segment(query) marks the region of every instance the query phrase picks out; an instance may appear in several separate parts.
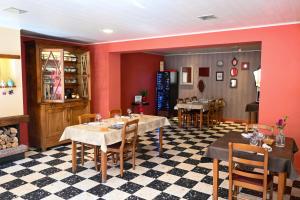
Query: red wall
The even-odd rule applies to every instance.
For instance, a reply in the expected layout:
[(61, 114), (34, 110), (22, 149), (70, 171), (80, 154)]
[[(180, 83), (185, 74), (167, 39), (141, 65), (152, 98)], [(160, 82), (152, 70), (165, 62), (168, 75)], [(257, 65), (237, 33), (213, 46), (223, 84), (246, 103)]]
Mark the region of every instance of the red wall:
[[(156, 72), (159, 71), (159, 65), (160, 61), (163, 61), (163, 56), (156, 55), (143, 53), (130, 53), (126, 54), (122, 54), (121, 57), (121, 105), (122, 111), (126, 113), (127, 108), (131, 108), (131, 104), (134, 100), (134, 96), (138, 94), (142, 89), (146, 89), (148, 92), (147, 100), (150, 104), (148, 106), (144, 106), (144, 114), (155, 114), (156, 82)], [(138, 111), (137, 107), (135, 111)]]
[[(274, 124), (277, 119), (283, 115), (287, 115), (289, 117), (287, 126), (285, 132), (288, 136), (293, 137), (300, 146), (300, 137), (298, 125), (300, 118), (300, 110), (298, 103), (300, 96), (300, 70), (299, 63), (300, 41), (300, 24), (294, 25), (289, 25), (250, 29), (229, 31), (182, 36), (178, 36), (161, 38), (110, 43), (104, 44), (92, 45), (91, 50), (98, 54), (91, 59), (97, 70), (94, 75), (93, 84), (93, 98), (98, 101), (93, 104), (96, 111), (102, 112), (106, 112), (110, 109), (110, 105), (117, 105), (120, 101), (120, 90), (106, 91), (95, 90), (95, 88), (112, 88), (111, 82), (107, 78), (102, 79), (103, 74), (113, 76), (114, 73), (119, 73), (120, 71), (117, 61), (112, 61), (111, 56), (112, 53), (128, 52), (174, 48), (191, 47), (200, 47), (214, 45), (235, 44), (249, 42), (262, 42), (262, 53), (261, 58), (262, 62), (261, 93), (259, 119), (260, 123)], [(298, 153), (295, 158), (298, 167), (300, 168), (300, 154)], [(122, 82), (115, 77), (114, 81)], [(114, 85), (118, 84), (114, 82)], [(105, 94), (110, 93), (110, 95)]]

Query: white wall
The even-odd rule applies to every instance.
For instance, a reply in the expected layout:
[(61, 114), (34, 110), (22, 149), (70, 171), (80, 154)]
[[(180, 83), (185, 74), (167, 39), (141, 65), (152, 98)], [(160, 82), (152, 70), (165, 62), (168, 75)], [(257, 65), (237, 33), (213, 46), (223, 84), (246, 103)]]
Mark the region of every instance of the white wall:
[[(23, 115), (23, 102), (22, 79), (22, 74), (21, 59), (17, 59), (15, 63), (16, 63), (14, 67), (11, 69), (15, 72), (12, 73), (12, 78), (16, 84), (16, 88), (14, 88), (14, 94), (12, 95), (2, 95), (1, 88), (0, 91), (0, 117), (3, 117), (19, 115)], [(21, 54), (21, 46), (20, 35), (20, 31), (21, 30), (4, 28), (0, 27), (0, 54), (22, 55)]]

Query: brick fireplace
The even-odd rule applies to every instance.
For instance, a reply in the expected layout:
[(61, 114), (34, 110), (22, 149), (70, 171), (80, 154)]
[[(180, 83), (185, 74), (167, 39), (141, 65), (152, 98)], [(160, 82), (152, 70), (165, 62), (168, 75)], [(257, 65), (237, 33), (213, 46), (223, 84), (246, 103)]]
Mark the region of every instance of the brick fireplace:
[(28, 148), (26, 145), (20, 144), (20, 135), (22, 134), (20, 131), (20, 123), (26, 122), (30, 121), (28, 115), (20, 115), (18, 116), (4, 117), (0, 118), (0, 164), (11, 162), (21, 159), (23, 159)]

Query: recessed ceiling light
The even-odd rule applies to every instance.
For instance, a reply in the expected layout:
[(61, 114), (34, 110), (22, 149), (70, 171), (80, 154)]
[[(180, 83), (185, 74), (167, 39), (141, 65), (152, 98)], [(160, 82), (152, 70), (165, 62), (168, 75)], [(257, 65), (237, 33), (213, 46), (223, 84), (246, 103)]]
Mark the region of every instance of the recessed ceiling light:
[(14, 7), (10, 7), (2, 10), (5, 11), (15, 14), (23, 14), (27, 12), (28, 12), (28, 11), (20, 9)]
[(108, 34), (110, 34), (114, 32), (112, 29), (104, 28), (106, 29), (102, 29), (102, 32)]
[(216, 19), (217, 17), (215, 15), (211, 14), (212, 15), (207, 15), (199, 16), (198, 18), (205, 21), (208, 20)]
[(137, 7), (140, 8), (145, 9), (146, 8), (142, 3), (137, 0), (131, 0), (132, 4)]

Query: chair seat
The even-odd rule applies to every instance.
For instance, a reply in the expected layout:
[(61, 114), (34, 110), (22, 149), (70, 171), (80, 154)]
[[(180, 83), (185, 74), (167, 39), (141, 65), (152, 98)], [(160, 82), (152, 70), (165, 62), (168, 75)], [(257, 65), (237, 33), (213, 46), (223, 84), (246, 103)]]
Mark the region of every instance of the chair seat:
[(107, 146), (108, 149), (119, 149), (121, 145), (121, 142), (117, 142), (119, 143), (115, 143)]
[[(232, 177), (233, 180), (238, 181), (239, 181), (255, 185), (259, 186), (263, 186), (263, 180), (261, 179), (250, 178), (248, 177), (242, 176), (235, 174), (233, 174)], [(267, 185), (269, 185), (272, 181), (273, 177), (270, 175), (268, 175), (267, 178)], [(251, 172), (254, 173), (256, 172)], [(257, 174), (259, 174), (258, 172)]]
[[(111, 151), (115, 152), (119, 152), (122, 142), (120, 142), (110, 145), (108, 145), (107, 148), (108, 152)], [(126, 143), (124, 149), (125, 150), (127, 150), (131, 145), (131, 143)]]

